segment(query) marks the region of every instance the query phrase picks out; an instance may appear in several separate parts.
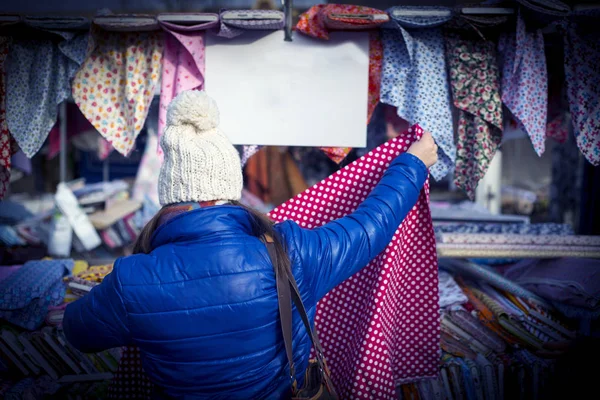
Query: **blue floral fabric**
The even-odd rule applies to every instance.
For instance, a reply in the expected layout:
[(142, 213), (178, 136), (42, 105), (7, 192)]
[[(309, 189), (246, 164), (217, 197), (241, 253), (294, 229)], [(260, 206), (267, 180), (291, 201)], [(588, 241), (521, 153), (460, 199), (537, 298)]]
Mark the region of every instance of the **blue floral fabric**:
[(65, 287), (62, 281), (63, 276), (72, 270), (74, 264), (73, 260), (42, 260), (28, 262), (21, 268), (0, 283), (0, 317), (24, 329), (35, 330), (41, 326), (48, 312), (48, 307), (60, 304), (64, 300)]
[(71, 95), (71, 80), (85, 59), (89, 34), (66, 31), (47, 30), (45, 34), (35, 39), (15, 37), (6, 62), (6, 87), (8, 95), (6, 101), (7, 119), (9, 130), (26, 156), (30, 158), (39, 151), (57, 119), (57, 106)]
[[(398, 115), (411, 124), (417, 123), (432, 134), (439, 147), (439, 161), (429, 171), (436, 180), (442, 179), (453, 168), (456, 156), (456, 148), (454, 139), (450, 92), (448, 80), (442, 31), (437, 26), (441, 23), (439, 18), (428, 19), (411, 19), (405, 16), (401, 18), (394, 15), (395, 8), (389, 11), (393, 20), (389, 29), (384, 29), (382, 34), (384, 53), (381, 82), (381, 102), (397, 107)], [(417, 26), (423, 27), (416, 29), (409, 29)]]

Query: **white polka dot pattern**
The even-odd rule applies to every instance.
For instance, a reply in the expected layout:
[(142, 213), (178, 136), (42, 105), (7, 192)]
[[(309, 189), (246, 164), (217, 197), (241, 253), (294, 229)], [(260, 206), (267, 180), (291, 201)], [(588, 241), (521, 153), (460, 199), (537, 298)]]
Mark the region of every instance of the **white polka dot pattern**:
[(142, 366), (140, 352), (137, 347), (123, 347), (122, 354), (117, 371), (116, 371), (108, 389), (108, 399), (150, 400), (153, 389), (153, 386), (146, 374)]
[[(381, 254), (365, 268), (331, 291), (317, 306), (316, 323), (336, 388), (341, 398), (380, 399), (397, 399), (395, 385), (420, 378), (436, 376), (440, 350), (438, 278), (438, 267), (433, 227), (429, 207), (429, 183), (427, 182), (416, 204), (396, 232), (392, 240)], [(381, 146), (272, 211), (269, 217), (278, 222), (293, 220), (303, 227), (312, 229), (353, 212), (375, 186), (393, 159), (407, 150), (414, 139), (422, 134), (421, 127), (414, 126), (405, 133)]]

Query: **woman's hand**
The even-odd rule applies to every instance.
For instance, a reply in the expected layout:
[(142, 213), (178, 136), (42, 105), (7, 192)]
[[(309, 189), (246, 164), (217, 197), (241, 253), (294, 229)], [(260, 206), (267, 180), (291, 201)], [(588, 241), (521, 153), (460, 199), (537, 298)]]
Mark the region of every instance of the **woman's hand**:
[(434, 140), (430, 132), (425, 132), (422, 136), (420, 140), (413, 143), (408, 150), (408, 153), (412, 154), (417, 157), (429, 168), (435, 164), (438, 160), (438, 147), (434, 141)]

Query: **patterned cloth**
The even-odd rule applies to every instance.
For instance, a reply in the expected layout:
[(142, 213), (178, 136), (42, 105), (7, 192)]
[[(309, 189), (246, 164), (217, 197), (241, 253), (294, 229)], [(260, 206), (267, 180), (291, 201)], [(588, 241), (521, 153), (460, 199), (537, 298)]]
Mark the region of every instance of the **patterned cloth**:
[(460, 287), (449, 273), (445, 271), (439, 271), (439, 304), (440, 308), (448, 308), (453, 309), (458, 306), (459, 308), (461, 304), (467, 303), (468, 300)]
[(464, 190), (472, 201), (475, 197), (475, 193), (478, 183), (484, 176), (502, 139), (502, 106), (499, 89), (499, 76), (494, 45), (491, 41), (473, 40), (449, 34), (446, 38), (446, 48), (449, 67), (449, 72), (454, 104), (459, 109), (457, 154), (454, 181), (456, 186)]
[(283, 12), (275, 10), (236, 10), (235, 13), (244, 12), (248, 14), (253, 18), (249, 19), (226, 19), (222, 17), (231, 11), (223, 11), (220, 16), (220, 26), (215, 35), (228, 38), (233, 38), (239, 36), (246, 30), (281, 30), (285, 25), (285, 18)]
[(148, 198), (157, 204), (160, 204), (158, 193), (158, 184), (159, 172), (161, 165), (160, 155), (156, 152), (156, 148), (159, 147), (157, 136), (153, 133), (149, 133), (147, 139), (146, 148), (139, 166), (132, 192), (132, 197), (139, 201), (143, 201), (146, 197)]
[[(427, 183), (417, 203), (398, 229), (393, 239), (383, 253), (362, 270), (334, 289), (318, 303), (315, 322), (340, 398), (359, 398), (396, 399), (396, 384), (436, 375), (439, 358), (439, 309), (437, 260), (435, 252), (435, 242), (428, 202), (429, 188)], [(321, 225), (350, 213), (362, 202), (379, 180), (389, 162), (408, 147), (423, 132), (418, 126), (379, 147), (272, 211), (269, 216), (277, 222), (291, 219), (308, 228)], [(327, 206), (323, 205), (322, 197), (328, 197)]]
[(567, 25), (564, 33), (565, 53), (565, 79), (574, 131), (578, 147), (590, 163), (596, 166), (600, 164), (600, 85), (597, 84), (600, 80), (600, 36), (596, 30), (590, 28), (586, 34), (576, 28), (575, 24)]
[(31, 261), (26, 263), (0, 283), (0, 317), (24, 329), (33, 330), (39, 328), (47, 314), (49, 306), (55, 306), (63, 302), (65, 291), (62, 278), (73, 266), (73, 260), (45, 260), (41, 261)]
[(6, 116), (6, 100), (5, 71), (4, 67), (6, 59), (8, 55), (11, 38), (0, 37), (0, 200), (3, 199), (7, 191), (10, 180), (11, 170), (11, 157), (14, 152), (16, 146), (16, 142), (9, 132)]
[[(375, 21), (371, 20), (357, 20), (344, 18), (340, 19), (331, 17), (342, 14), (365, 15), (386, 14), (383, 11), (367, 7), (346, 5), (330, 4), (326, 5), (316, 5), (300, 16), (296, 30), (306, 35), (324, 40), (329, 40), (329, 30), (365, 30), (374, 29), (386, 21), (382, 20)], [(369, 56), (369, 80), (367, 125), (380, 101), (382, 65), (383, 59), (383, 46), (379, 32), (374, 31), (370, 33)], [(324, 147), (320, 149), (331, 159), (339, 165), (352, 149), (348, 147), (339, 148)], [(338, 22), (333, 22), (334, 18)]]
[(436, 234), (447, 233), (454, 233), (477, 234), (481, 233), (492, 234), (508, 234), (531, 235), (574, 235), (573, 230), (570, 225), (549, 223), (543, 224), (512, 224), (490, 223), (459, 223), (455, 224), (439, 225), (434, 228)]
[[(158, 145), (166, 124), (167, 108), (170, 103), (179, 93), (189, 90), (202, 90), (204, 84), (205, 62), (205, 31), (219, 22), (215, 21), (214, 23), (203, 24), (191, 26), (179, 25), (162, 22), (162, 28), (166, 31), (162, 64), (161, 90), (158, 129)], [(162, 156), (162, 150), (159, 145), (158, 151)]]
[(140, 352), (137, 347), (123, 347), (122, 354), (118, 369), (115, 373), (108, 390), (108, 399), (119, 399), (142, 400), (150, 399), (154, 386), (144, 372), (142, 365)]
[(249, 159), (255, 154), (262, 148), (262, 146), (256, 145), (245, 145), (243, 147), (241, 159), (241, 163), (242, 167), (245, 166)]
[(76, 33), (72, 31), (45, 30), (44, 35), (39, 35), (34, 39), (26, 37), (14, 37), (5, 65), (6, 73), (6, 91), (11, 94), (6, 98), (6, 114), (9, 130), (27, 157), (32, 158), (40, 149), (57, 119), (57, 106), (70, 97), (71, 81), (85, 59), (89, 35), (85, 33)]
[(72, 90), (73, 98), (84, 115), (110, 144), (126, 157), (134, 147), (135, 141), (143, 126), (159, 79), (163, 47), (162, 32), (116, 33), (94, 29), (93, 36), (92, 51), (75, 77)]
[(596, 236), (555, 235), (534, 235), (512, 234), (494, 234), (478, 233), (474, 234), (466, 233), (442, 233), (437, 235), (438, 244), (499, 244), (535, 245), (552, 246), (583, 246), (596, 247), (600, 248), (600, 237)]
[(548, 109), (548, 79), (543, 35), (540, 29), (531, 33), (527, 32), (523, 18), (519, 15), (517, 22), (516, 34), (507, 34), (502, 36), (499, 45), (499, 51), (503, 53), (504, 63), (502, 78), (502, 100), (520, 124), (521, 128), (529, 135), (536, 153), (541, 156), (545, 149), (546, 128)]
[[(398, 116), (412, 124), (417, 123), (432, 134), (439, 148), (439, 161), (430, 170), (432, 176), (437, 180), (443, 179), (454, 165), (456, 156), (456, 148), (454, 142), (454, 132), (450, 101), (450, 94), (447, 77), (447, 72), (442, 31), (438, 26), (443, 22), (437, 18), (430, 19), (403, 17), (401, 18), (394, 16), (394, 9), (390, 10), (396, 29), (383, 29), (383, 38), (384, 56), (381, 80), (381, 102), (397, 107)], [(417, 26), (420, 28), (409, 30), (405, 27), (413, 28)]]

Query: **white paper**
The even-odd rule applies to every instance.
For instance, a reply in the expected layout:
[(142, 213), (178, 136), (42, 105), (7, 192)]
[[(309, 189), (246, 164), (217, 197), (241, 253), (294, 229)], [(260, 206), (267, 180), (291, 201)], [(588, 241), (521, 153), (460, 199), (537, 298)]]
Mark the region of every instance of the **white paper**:
[(333, 32), (329, 41), (314, 39), (295, 32), (292, 42), (285, 42), (283, 32), (279, 31), (271, 33), (248, 31), (232, 40), (208, 35), (206, 53), (206, 78), (205, 91), (217, 101), (221, 114), (221, 128), (234, 144), (298, 146), (366, 147), (368, 90), (369, 46), (368, 34), (363, 32)]

